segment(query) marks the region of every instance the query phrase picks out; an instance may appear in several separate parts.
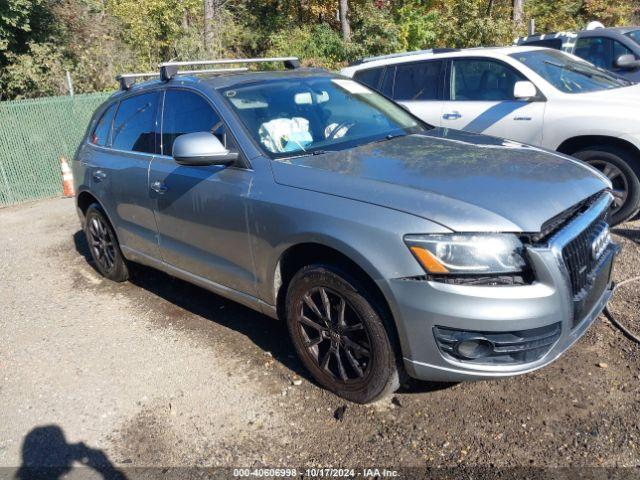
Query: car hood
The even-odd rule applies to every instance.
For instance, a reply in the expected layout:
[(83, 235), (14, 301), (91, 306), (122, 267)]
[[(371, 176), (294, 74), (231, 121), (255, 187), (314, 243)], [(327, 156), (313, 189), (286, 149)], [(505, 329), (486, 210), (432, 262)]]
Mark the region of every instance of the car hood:
[(636, 84), (625, 87), (615, 88), (608, 90), (602, 90), (594, 92), (574, 94), (566, 94), (578, 101), (593, 100), (620, 102), (628, 107), (630, 103), (636, 109), (640, 104), (640, 84)]
[(280, 184), (358, 200), (398, 210), (436, 222), (454, 231), (481, 232), (493, 231), (514, 232), (539, 232), (544, 222), (584, 199), (609, 186), (603, 176), (583, 163), (565, 156), (506, 140), (447, 129), (435, 129), (422, 134), (416, 134), (365, 145), (348, 150), (278, 160), (272, 162), (275, 181)]

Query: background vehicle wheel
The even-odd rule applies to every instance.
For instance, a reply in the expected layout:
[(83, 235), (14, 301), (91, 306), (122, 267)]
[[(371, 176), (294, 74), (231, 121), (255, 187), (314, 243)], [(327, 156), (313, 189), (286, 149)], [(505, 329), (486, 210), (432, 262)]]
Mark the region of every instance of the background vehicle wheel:
[(575, 153), (574, 156), (586, 162), (603, 173), (611, 180), (615, 199), (611, 224), (616, 225), (632, 218), (640, 209), (640, 159), (636, 159), (631, 153), (614, 147), (602, 146), (596, 146)]
[(286, 305), (286, 320), (291, 337), (299, 357), (318, 383), (342, 397), (357, 403), (367, 403), (381, 398), (395, 391), (399, 386), (399, 371), (396, 354), (386, 328), (382, 310), (376, 307), (368, 292), (357, 281), (335, 267), (322, 265), (312, 265), (303, 268), (292, 279), (287, 292)]
[(122, 254), (114, 231), (109, 221), (101, 208), (98, 204), (93, 204), (88, 207), (85, 216), (85, 233), (91, 254), (97, 269), (103, 276), (117, 282), (121, 282), (129, 279), (129, 272), (127, 264)]

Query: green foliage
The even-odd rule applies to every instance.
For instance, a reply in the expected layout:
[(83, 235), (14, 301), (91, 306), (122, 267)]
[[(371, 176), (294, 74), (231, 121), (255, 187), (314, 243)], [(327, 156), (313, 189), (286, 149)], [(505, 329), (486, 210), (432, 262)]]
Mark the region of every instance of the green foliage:
[(53, 29), (50, 12), (45, 0), (1, 0), (0, 5), (0, 68), (7, 63), (6, 55), (10, 54), (23, 53), (28, 49), (27, 45), (34, 41), (44, 41), (49, 37)]
[[(155, 70), (162, 60), (277, 55), (295, 55), (301, 57), (304, 64), (336, 69), (359, 57), (435, 47), (469, 47), (510, 44), (516, 36), (523, 34), (524, 25), (516, 28), (512, 21), (512, 0), (349, 0), (349, 17), (352, 33), (351, 42), (342, 41), (338, 16), (338, 0), (214, 0), (217, 6), (212, 23), (213, 41), (204, 46), (204, 0), (0, 0), (0, 99), (66, 94), (65, 70), (70, 71), (76, 92), (106, 91), (115, 88), (114, 75), (123, 71)], [(538, 31), (552, 31), (582, 28), (588, 21), (598, 20), (608, 25), (630, 24), (640, 13), (637, 0), (525, 0), (525, 18), (535, 17)]]
[(441, 19), (440, 13), (435, 9), (431, 9), (419, 1), (414, 0), (403, 5), (398, 8), (395, 13), (395, 21), (398, 26), (398, 38), (401, 45), (401, 49), (407, 51), (431, 48), (438, 44), (438, 35), (441, 30), (439, 26)]
[(108, 0), (107, 6), (110, 13), (122, 23), (123, 31), (127, 33), (123, 37), (124, 42), (128, 44), (137, 55), (138, 62), (149, 69), (154, 68), (161, 61), (174, 57), (176, 44), (185, 34), (185, 25), (189, 23), (189, 19), (195, 17), (202, 7), (202, 0)]
[(355, 53), (355, 47), (342, 41), (339, 33), (327, 24), (323, 23), (318, 25), (297, 27), (293, 29), (276, 33), (271, 38), (272, 46), (266, 55), (293, 55), (304, 59), (305, 64), (314, 65), (329, 68), (334, 68), (354, 57)]

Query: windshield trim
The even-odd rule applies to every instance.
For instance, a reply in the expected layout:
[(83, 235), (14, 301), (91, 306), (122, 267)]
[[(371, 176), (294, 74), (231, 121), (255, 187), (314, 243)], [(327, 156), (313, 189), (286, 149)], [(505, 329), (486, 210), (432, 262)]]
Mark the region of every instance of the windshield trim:
[[(326, 146), (300, 151), (286, 152), (271, 152), (255, 138), (243, 120), (238, 111), (223, 93), (228, 90), (287, 80), (304, 79), (312, 80), (321, 79), (342, 79), (360, 83), (352, 78), (342, 75), (329, 75), (325, 74), (283, 77), (268, 79), (251, 80), (217, 87), (215, 89), (226, 109), (235, 119), (248, 140), (265, 156), (270, 159), (276, 161), (294, 158), (348, 150), (361, 146), (393, 138), (393, 139), (418, 133), (423, 129), (427, 131), (437, 128), (421, 119), (406, 108), (380, 92), (368, 86), (363, 85), (375, 94), (391, 102), (413, 120), (417, 125), (409, 129), (398, 129), (403, 133), (389, 133), (384, 136), (377, 135), (358, 139), (338, 144), (339, 148), (333, 148)], [(357, 144), (350, 144), (357, 141)]]

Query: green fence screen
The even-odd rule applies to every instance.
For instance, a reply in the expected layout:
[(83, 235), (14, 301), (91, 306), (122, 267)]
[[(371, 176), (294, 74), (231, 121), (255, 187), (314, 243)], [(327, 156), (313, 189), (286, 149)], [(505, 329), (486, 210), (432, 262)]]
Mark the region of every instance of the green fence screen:
[(71, 159), (84, 133), (93, 112), (110, 95), (107, 93), (78, 95), (71, 97), (56, 97), (4, 102), (0, 102), (0, 207), (37, 199), (57, 196), (62, 193), (60, 162), (61, 156)]

